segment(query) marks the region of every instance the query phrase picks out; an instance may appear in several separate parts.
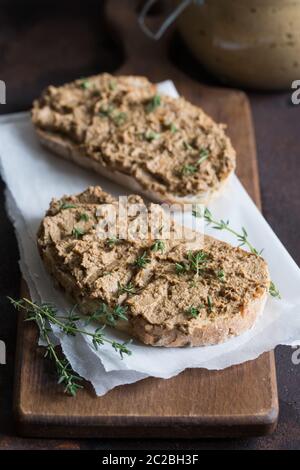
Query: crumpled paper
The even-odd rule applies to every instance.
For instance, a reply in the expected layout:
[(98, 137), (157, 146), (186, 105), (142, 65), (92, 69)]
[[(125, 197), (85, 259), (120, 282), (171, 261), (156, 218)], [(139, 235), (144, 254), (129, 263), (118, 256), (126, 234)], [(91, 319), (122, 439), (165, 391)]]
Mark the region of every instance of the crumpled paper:
[[(220, 198), (208, 207), (216, 219), (230, 219), (230, 225), (239, 230), (242, 226), (246, 227), (252, 244), (258, 249), (264, 248), (263, 255), (269, 265), (271, 276), (282, 296), (281, 301), (269, 297), (264, 311), (251, 330), (220, 345), (194, 348), (157, 348), (146, 346), (134, 340), (131, 345), (132, 355), (121, 358), (108, 344), (95, 351), (89, 338), (83, 335), (68, 336), (53, 327), (53, 333), (75, 371), (92, 383), (97, 395), (102, 395), (117, 385), (133, 383), (148, 376), (167, 378), (174, 376), (186, 368), (197, 367), (212, 369), (221, 369), (253, 359), (281, 344), (295, 344), (300, 338), (300, 273), (299, 269), (247, 194), (236, 176), (234, 176)], [(78, 193), (90, 185), (100, 184), (103, 189), (115, 195), (130, 194), (128, 190), (59, 158), (42, 148), (37, 141), (27, 112), (0, 118), (0, 156), (2, 176), (7, 185), (6, 194), (7, 209), (16, 231), (20, 252), (20, 266), (33, 300), (39, 302), (52, 302), (62, 311), (70, 307), (61, 291), (56, 290), (41, 261), (36, 246), (36, 231), (52, 197), (60, 197), (64, 194)], [(206, 233), (236, 245), (236, 240), (229, 234), (206, 227)], [(160, 92), (177, 96), (177, 92), (172, 82), (168, 81), (160, 84)], [(110, 338), (120, 341), (129, 339), (123, 334), (107, 327), (106, 332)], [(191, 217), (184, 223), (191, 223)], [(87, 328), (94, 328), (91, 324)]]

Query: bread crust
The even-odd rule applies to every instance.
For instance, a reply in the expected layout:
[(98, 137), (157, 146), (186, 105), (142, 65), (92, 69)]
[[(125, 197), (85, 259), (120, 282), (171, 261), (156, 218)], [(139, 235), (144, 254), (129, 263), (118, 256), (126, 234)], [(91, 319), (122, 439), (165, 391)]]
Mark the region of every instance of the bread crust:
[(128, 333), (138, 338), (144, 343), (152, 346), (171, 347), (181, 347), (188, 346), (195, 347), (213, 345), (225, 342), (234, 337), (240, 335), (253, 327), (258, 317), (262, 314), (267, 300), (268, 295), (266, 292), (260, 297), (255, 299), (246, 306), (242, 315), (228, 317), (227, 319), (222, 318), (217, 318), (213, 323), (203, 324), (199, 327), (194, 329), (192, 333), (187, 335), (178, 329), (167, 330), (157, 326), (153, 328), (151, 332), (145, 332), (146, 322), (141, 319), (135, 322), (127, 329)]
[(220, 183), (218, 188), (214, 188), (209, 192), (192, 195), (186, 197), (178, 196), (167, 192), (163, 194), (150, 191), (141, 186), (135, 178), (128, 174), (112, 170), (107, 167), (102, 165), (100, 161), (91, 158), (87, 156), (75, 145), (68, 139), (52, 133), (36, 128), (36, 132), (40, 143), (44, 147), (67, 160), (71, 161), (84, 168), (95, 172), (111, 181), (119, 184), (124, 187), (140, 194), (150, 200), (161, 203), (165, 202), (173, 204), (202, 204), (206, 205), (220, 195), (229, 180), (234, 172), (233, 169), (224, 180)]
[[(205, 235), (201, 246), (205, 249), (215, 243), (218, 259), (219, 261), (219, 250), (227, 248), (226, 253), (231, 253), (231, 248), (243, 261), (242, 268), (248, 258), (254, 271), (258, 271), (263, 274), (259, 276), (259, 288), (250, 288), (253, 277), (246, 281), (251, 293), (247, 301), (241, 297), (240, 310), (213, 316), (208, 315), (199, 321), (191, 319), (187, 327), (183, 328), (183, 324), (179, 321), (173, 324), (152, 322), (147, 319), (147, 315), (144, 316), (142, 307), (138, 314), (134, 313), (135, 303), (131, 301), (134, 297), (128, 299), (129, 310), (128, 321), (117, 321), (115, 326), (118, 330), (127, 332), (130, 336), (135, 337), (147, 345), (165, 347), (203, 346), (221, 343), (250, 329), (254, 324), (257, 318), (263, 311), (267, 298), (270, 279), (267, 265), (262, 258), (238, 248), (236, 249), (225, 243)], [(86, 298), (82, 297), (76, 281), (68, 270), (66, 264), (58, 262), (56, 251), (52, 249), (54, 243), (52, 238), (48, 239), (44, 237), (50, 220), (54, 213), (50, 210), (42, 223), (38, 233), (38, 247), (42, 258), (47, 269), (53, 277), (57, 285), (61, 287), (73, 303), (78, 304), (83, 314), (88, 314), (96, 310), (99, 306), (100, 297), (90, 297)], [(138, 304), (143, 306), (143, 298), (139, 296)], [(59, 201), (55, 201), (56, 207), (59, 207)], [(76, 202), (76, 196), (71, 200)], [(83, 210), (88, 210), (86, 205)]]

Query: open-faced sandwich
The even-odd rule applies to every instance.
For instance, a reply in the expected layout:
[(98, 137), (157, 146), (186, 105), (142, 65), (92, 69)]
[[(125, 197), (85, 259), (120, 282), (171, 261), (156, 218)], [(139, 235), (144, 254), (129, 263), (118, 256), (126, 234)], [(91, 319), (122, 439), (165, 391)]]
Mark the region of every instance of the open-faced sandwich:
[(127, 187), (155, 201), (166, 201), (179, 203), (192, 202), (207, 203), (213, 196), (217, 195), (235, 169), (235, 152), (229, 139), (225, 134), (223, 125), (215, 123), (202, 109), (191, 104), (183, 98), (173, 98), (159, 94), (156, 86), (143, 77), (131, 76), (114, 77), (107, 73), (82, 80), (78, 80), (60, 87), (49, 86), (34, 103), (32, 113), (32, 120), (41, 143), (59, 155), (75, 162)]
[[(161, 216), (162, 223), (158, 229), (158, 237), (139, 237), (133, 236), (102, 238), (98, 235), (107, 214), (116, 213), (116, 228), (124, 228), (125, 223), (121, 217), (118, 200), (102, 191), (100, 187), (90, 187), (83, 193), (52, 200), (50, 207), (41, 224), (38, 234), (38, 247), (46, 268), (83, 314), (93, 315), (94, 319), (126, 332), (148, 345), (175, 347), (188, 345), (196, 346), (220, 343), (249, 329), (253, 324), (264, 306), (270, 283), (267, 264), (261, 257), (208, 236), (200, 236), (190, 230), (185, 238), (172, 237), (179, 227), (165, 215)], [(162, 214), (162, 208), (156, 204), (147, 204), (149, 213)], [(129, 204), (144, 204), (140, 196), (133, 195), (128, 198)], [(164, 226), (169, 220), (170, 238), (163, 238)], [(136, 226), (138, 214), (129, 216), (130, 226)]]

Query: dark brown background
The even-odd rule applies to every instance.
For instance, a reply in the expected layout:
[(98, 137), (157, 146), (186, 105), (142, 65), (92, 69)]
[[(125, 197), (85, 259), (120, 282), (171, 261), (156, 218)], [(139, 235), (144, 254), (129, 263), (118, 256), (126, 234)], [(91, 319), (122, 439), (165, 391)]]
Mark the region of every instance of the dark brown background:
[[(60, 1), (28, 2), (6, 1), (0, 2), (0, 78), (7, 83), (7, 105), (0, 105), (0, 114), (28, 109), (33, 98), (37, 96), (43, 87), (50, 83), (61, 83), (70, 79), (96, 72), (115, 70), (122, 62), (122, 51), (105, 26), (100, 0), (96, 1), (89, 0), (68, 2)], [(0, 448), (37, 449), (77, 448), (108, 449), (203, 449), (207, 448), (250, 449), (300, 449), (300, 365), (296, 366), (291, 363), (292, 350), (284, 346), (276, 349), (280, 404), (280, 418), (277, 431), (271, 436), (256, 439), (215, 441), (139, 441), (83, 440), (79, 441), (22, 439), (15, 435), (12, 412), (12, 395), (16, 326), (16, 314), (6, 301), (6, 296), (18, 297), (20, 276), (18, 265), (18, 248), (12, 227), (6, 215), (2, 190), (0, 210), (1, 219), (0, 228), (0, 290), (1, 294), (0, 337), (7, 344), (7, 365), (0, 365)], [(263, 209), (264, 215), (295, 260), (300, 265), (299, 235), (300, 225), (299, 215), (300, 205), (299, 193), (300, 169), (299, 123), (300, 108), (291, 104), (290, 93), (260, 93), (250, 92), (249, 96), (252, 108), (256, 134)], [(174, 36), (170, 52), (171, 60), (186, 73), (194, 78), (215, 85), (214, 79), (206, 74), (193, 60), (179, 38)]]

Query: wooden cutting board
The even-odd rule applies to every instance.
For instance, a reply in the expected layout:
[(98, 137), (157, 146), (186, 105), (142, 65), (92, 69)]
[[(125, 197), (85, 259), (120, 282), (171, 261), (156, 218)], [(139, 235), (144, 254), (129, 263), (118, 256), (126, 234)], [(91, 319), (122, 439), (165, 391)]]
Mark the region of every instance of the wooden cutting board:
[[(278, 414), (278, 401), (274, 357), (273, 352), (263, 354), (258, 359), (220, 371), (210, 371), (199, 369), (190, 369), (169, 380), (149, 378), (132, 385), (118, 387), (98, 399), (89, 384), (74, 398), (65, 396), (56, 381), (51, 365), (42, 358), (44, 352), (37, 348), (37, 332), (35, 326), (24, 322), (20, 316), (18, 328), (18, 341), (14, 406), (19, 433), (26, 436), (65, 437), (153, 437), (174, 438), (225, 437), (259, 435), (271, 432), (276, 425)], [(193, 81), (171, 65), (167, 55), (169, 36), (158, 43), (151, 42), (139, 30), (131, 3), (124, 0), (110, 0), (107, 5), (108, 20), (125, 42), (127, 59), (124, 65), (117, 73), (146, 75), (155, 82), (172, 79), (180, 93), (196, 104), (200, 105), (218, 121), (226, 123), (238, 156), (238, 176), (255, 202), (260, 208), (260, 197), (254, 135), (249, 104), (244, 93), (228, 89), (207, 87)], [(22, 295), (26, 295), (26, 288), (23, 284)]]

